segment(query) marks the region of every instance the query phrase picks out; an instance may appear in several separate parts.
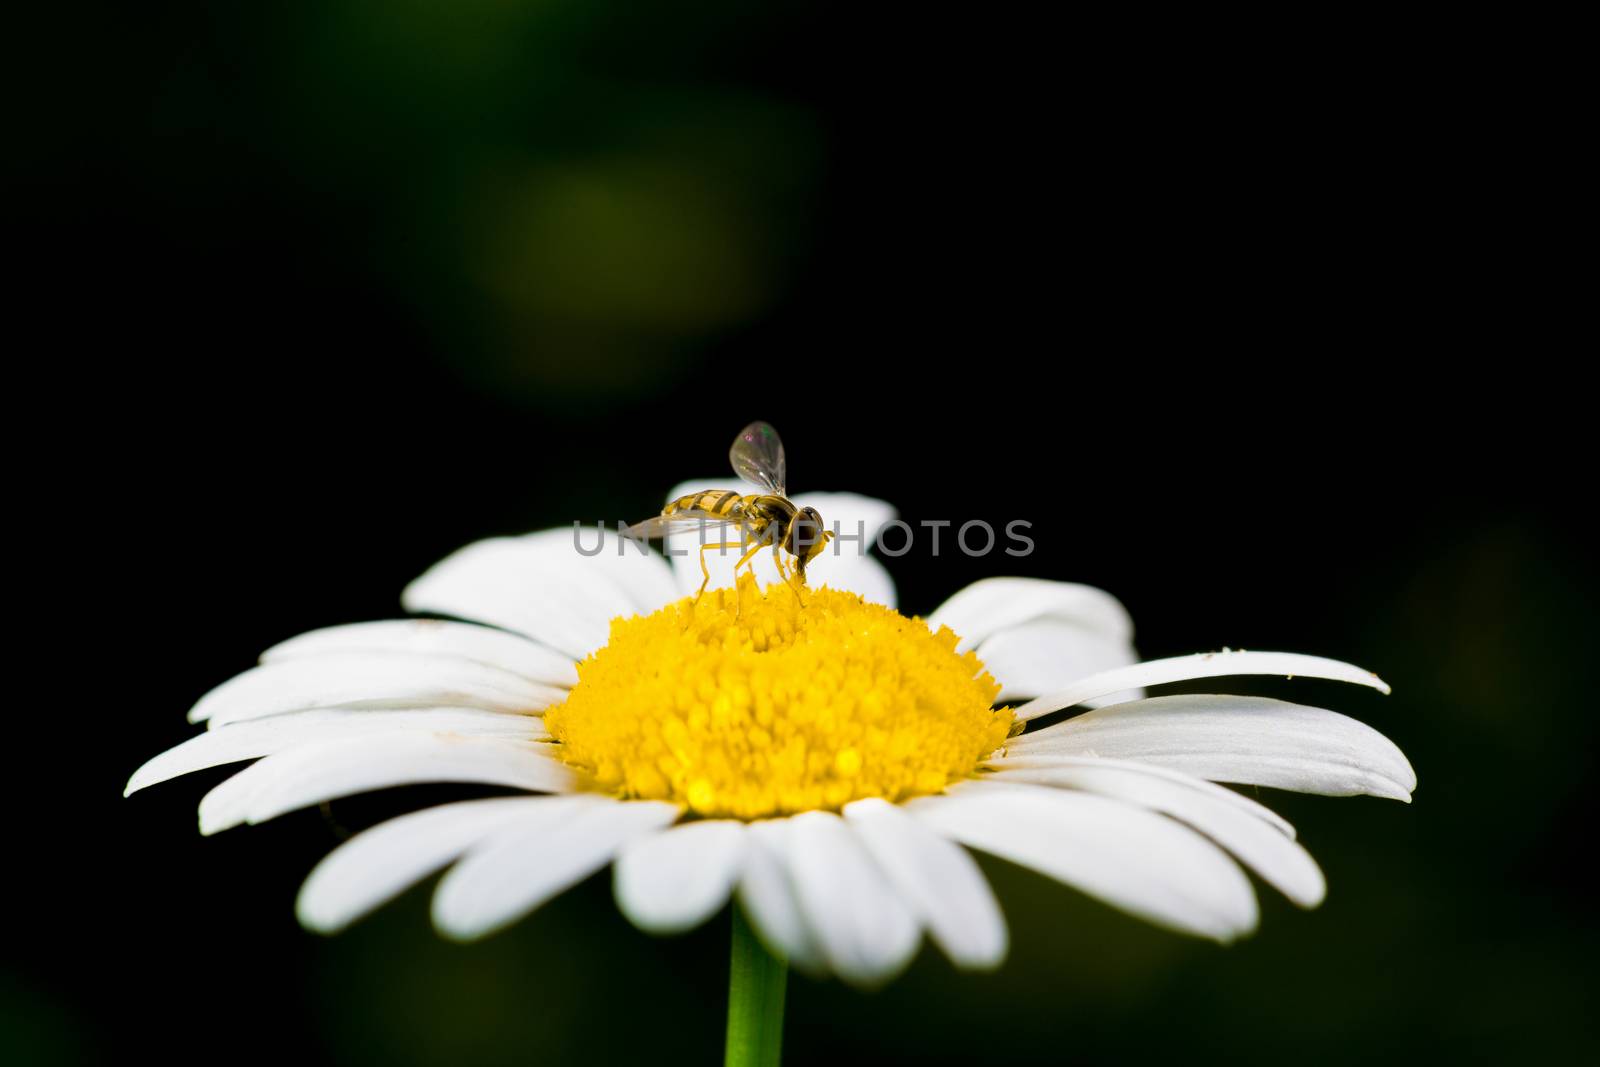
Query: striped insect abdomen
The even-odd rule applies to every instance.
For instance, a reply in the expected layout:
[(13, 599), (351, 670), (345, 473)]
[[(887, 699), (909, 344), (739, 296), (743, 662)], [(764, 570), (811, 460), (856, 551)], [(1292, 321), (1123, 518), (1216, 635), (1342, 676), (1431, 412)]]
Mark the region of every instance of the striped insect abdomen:
[(742, 511), (743, 495), (731, 490), (709, 490), (685, 495), (667, 503), (663, 509), (662, 515), (670, 515), (685, 511), (697, 511), (723, 518), (734, 518)]

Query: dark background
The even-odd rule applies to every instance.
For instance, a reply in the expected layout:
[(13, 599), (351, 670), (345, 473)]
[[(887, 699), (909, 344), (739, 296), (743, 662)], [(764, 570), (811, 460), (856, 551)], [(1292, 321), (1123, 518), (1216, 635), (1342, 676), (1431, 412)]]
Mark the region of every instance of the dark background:
[[(1223, 1061), (1246, 1063), (1584, 1058), (1595, 1050), (1588, 810), (1596, 716), (1582, 676), (1595, 639), (1588, 388), (1570, 364), (1593, 353), (1569, 328), (1581, 274), (1567, 268), (1571, 136), (1554, 113), (1563, 68), (1528, 54), (1514, 28), (1395, 21), (1042, 23), (988, 8), (950, 18), (793, 5), (325, 1), (269, 5), (175, 4), (75, 9), (52, 24), (17, 23), (7, 51), (7, 226), (12, 254), (11, 472), (28, 516), (15, 568), (24, 599), (7, 789), (9, 927), (0, 961), (0, 1061), (103, 1062), (151, 1052), (183, 1063), (262, 1055), (293, 1063), (711, 1062), (720, 1053), (727, 923), (664, 941), (631, 930), (597, 877), (504, 935), (467, 949), (434, 938), (421, 890), (332, 941), (301, 932), (291, 913), (298, 882), (337, 837), (317, 811), (201, 840), (192, 809), (216, 771), (120, 799), (132, 768), (187, 735), (186, 707), (278, 639), (321, 625), (395, 615), (400, 586), (450, 549), (486, 535), (650, 514), (672, 483), (721, 470), (732, 433), (757, 416), (783, 431), (795, 489), (852, 489), (890, 499), (907, 519), (1030, 519), (1039, 551), (1024, 561), (915, 553), (889, 562), (907, 612), (925, 612), (971, 580), (1000, 571), (1091, 582), (1124, 599), (1149, 657), (1220, 647), (1281, 648), (1350, 659), (1387, 677), (1393, 697), (1299, 682), (1291, 696), (1354, 713), (1398, 741), (1421, 776), (1415, 804), (1272, 795), (1330, 876), (1328, 903), (1302, 914), (1264, 889), (1261, 933), (1226, 951), (1153, 930), (1033, 875), (987, 860), (1013, 928), (1013, 956), (997, 976), (960, 975), (927, 949), (907, 976), (875, 996), (796, 978), (791, 988), (786, 1062)], [(334, 804), (337, 823), (355, 827), (437, 797), (424, 790)]]

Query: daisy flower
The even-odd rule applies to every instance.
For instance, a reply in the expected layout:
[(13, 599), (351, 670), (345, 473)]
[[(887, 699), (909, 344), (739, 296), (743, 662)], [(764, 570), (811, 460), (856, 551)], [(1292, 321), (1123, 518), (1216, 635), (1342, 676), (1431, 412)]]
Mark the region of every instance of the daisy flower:
[(1221, 783), (1408, 801), (1417, 779), (1399, 748), (1373, 729), (1336, 712), (1262, 697), (1144, 694), (1147, 687), (1252, 674), (1329, 679), (1389, 691), (1377, 676), (1348, 664), (1305, 655), (1229, 651), (1137, 663), (1128, 615), (1112, 596), (1084, 585), (1019, 578), (987, 578), (957, 593), (923, 620), (897, 613), (893, 582), (866, 549), (894, 512), (884, 503), (848, 493), (795, 496), (862, 542), (816, 558), (803, 605), (766, 558), (734, 584), (726, 556), (703, 597), (695, 553), (666, 557), (611, 539), (593, 556), (571, 528), (483, 541), (451, 554), (404, 590), (403, 606), (422, 618), (343, 625), (299, 635), (266, 651), (258, 665), (206, 694), (188, 715), (207, 730), (139, 767), (128, 793), (204, 768), (253, 761), (202, 798), (199, 829), (207, 835), (362, 792), (415, 783), (471, 782), (515, 792), (421, 809), (353, 836), (313, 869), (298, 898), (299, 919), (313, 931), (336, 932), (426, 877), (445, 870), (433, 895), (432, 918), (443, 936), (470, 941), (496, 931), (609, 865), (618, 909), (640, 929), (658, 934), (689, 930), (736, 900), (730, 1045), (775, 1054), (785, 965), (871, 987), (894, 977), (928, 937), (958, 968), (992, 969), (1006, 956), (1008, 933), (999, 905), (969, 850), (1006, 858), (1161, 927), (1226, 943), (1254, 931), (1259, 914), (1248, 871), (1304, 908), (1323, 900), (1324, 876), (1283, 818)]

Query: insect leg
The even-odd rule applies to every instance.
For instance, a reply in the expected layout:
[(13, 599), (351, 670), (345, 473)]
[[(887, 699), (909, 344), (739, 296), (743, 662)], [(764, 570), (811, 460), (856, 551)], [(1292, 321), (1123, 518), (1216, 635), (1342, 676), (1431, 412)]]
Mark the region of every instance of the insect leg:
[(758, 543), (743, 555), (735, 565), (734, 570), (735, 576), (739, 567), (747, 565), (752, 557), (764, 547), (764, 544)]
[(712, 549), (721, 549), (729, 547), (742, 547), (741, 542), (724, 542), (720, 543), (711, 543), (700, 545), (699, 560), (703, 576), (703, 582), (696, 594), (695, 599), (697, 604), (699, 598), (703, 593), (710, 580), (709, 570), (704, 557), (707, 550)]
[(774, 545), (774, 559), (780, 573), (786, 582), (794, 592), (802, 607), (804, 607), (805, 603), (802, 591), (804, 583), (803, 579), (795, 580), (800, 577), (797, 569), (792, 575), (789, 570), (785, 568), (783, 559), (780, 553), (781, 545)]
[[(736, 619), (741, 615), (742, 599), (739, 593), (737, 574), (740, 567), (746, 565), (755, 554), (765, 545), (758, 543), (747, 551), (736, 563), (733, 569)], [(738, 544), (739, 548), (744, 548), (746, 541)]]

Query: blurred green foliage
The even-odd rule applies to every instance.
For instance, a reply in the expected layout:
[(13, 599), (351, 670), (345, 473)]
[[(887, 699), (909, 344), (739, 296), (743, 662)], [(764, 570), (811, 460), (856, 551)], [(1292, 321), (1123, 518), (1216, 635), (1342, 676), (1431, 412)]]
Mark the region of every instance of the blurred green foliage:
[(376, 274), (450, 346), (450, 360), (488, 389), (567, 394), (644, 392), (682, 363), (700, 358), (706, 338), (748, 322), (764, 310), (804, 249), (805, 209), (820, 167), (820, 131), (806, 109), (696, 67), (694, 56), (728, 48), (717, 39), (738, 33), (738, 5), (700, 5), (691, 13), (558, 1), (378, 4), (345, 2), (196, 10), (217, 38), (179, 55), (154, 88), (144, 163), (172, 211), (188, 214), (210, 200), (216, 227), (250, 226), (249, 207), (226, 196), (239, 185), (220, 173), (243, 165), (275, 169), (272, 181), (329, 212), (324, 222), (346, 232), (339, 250)]

